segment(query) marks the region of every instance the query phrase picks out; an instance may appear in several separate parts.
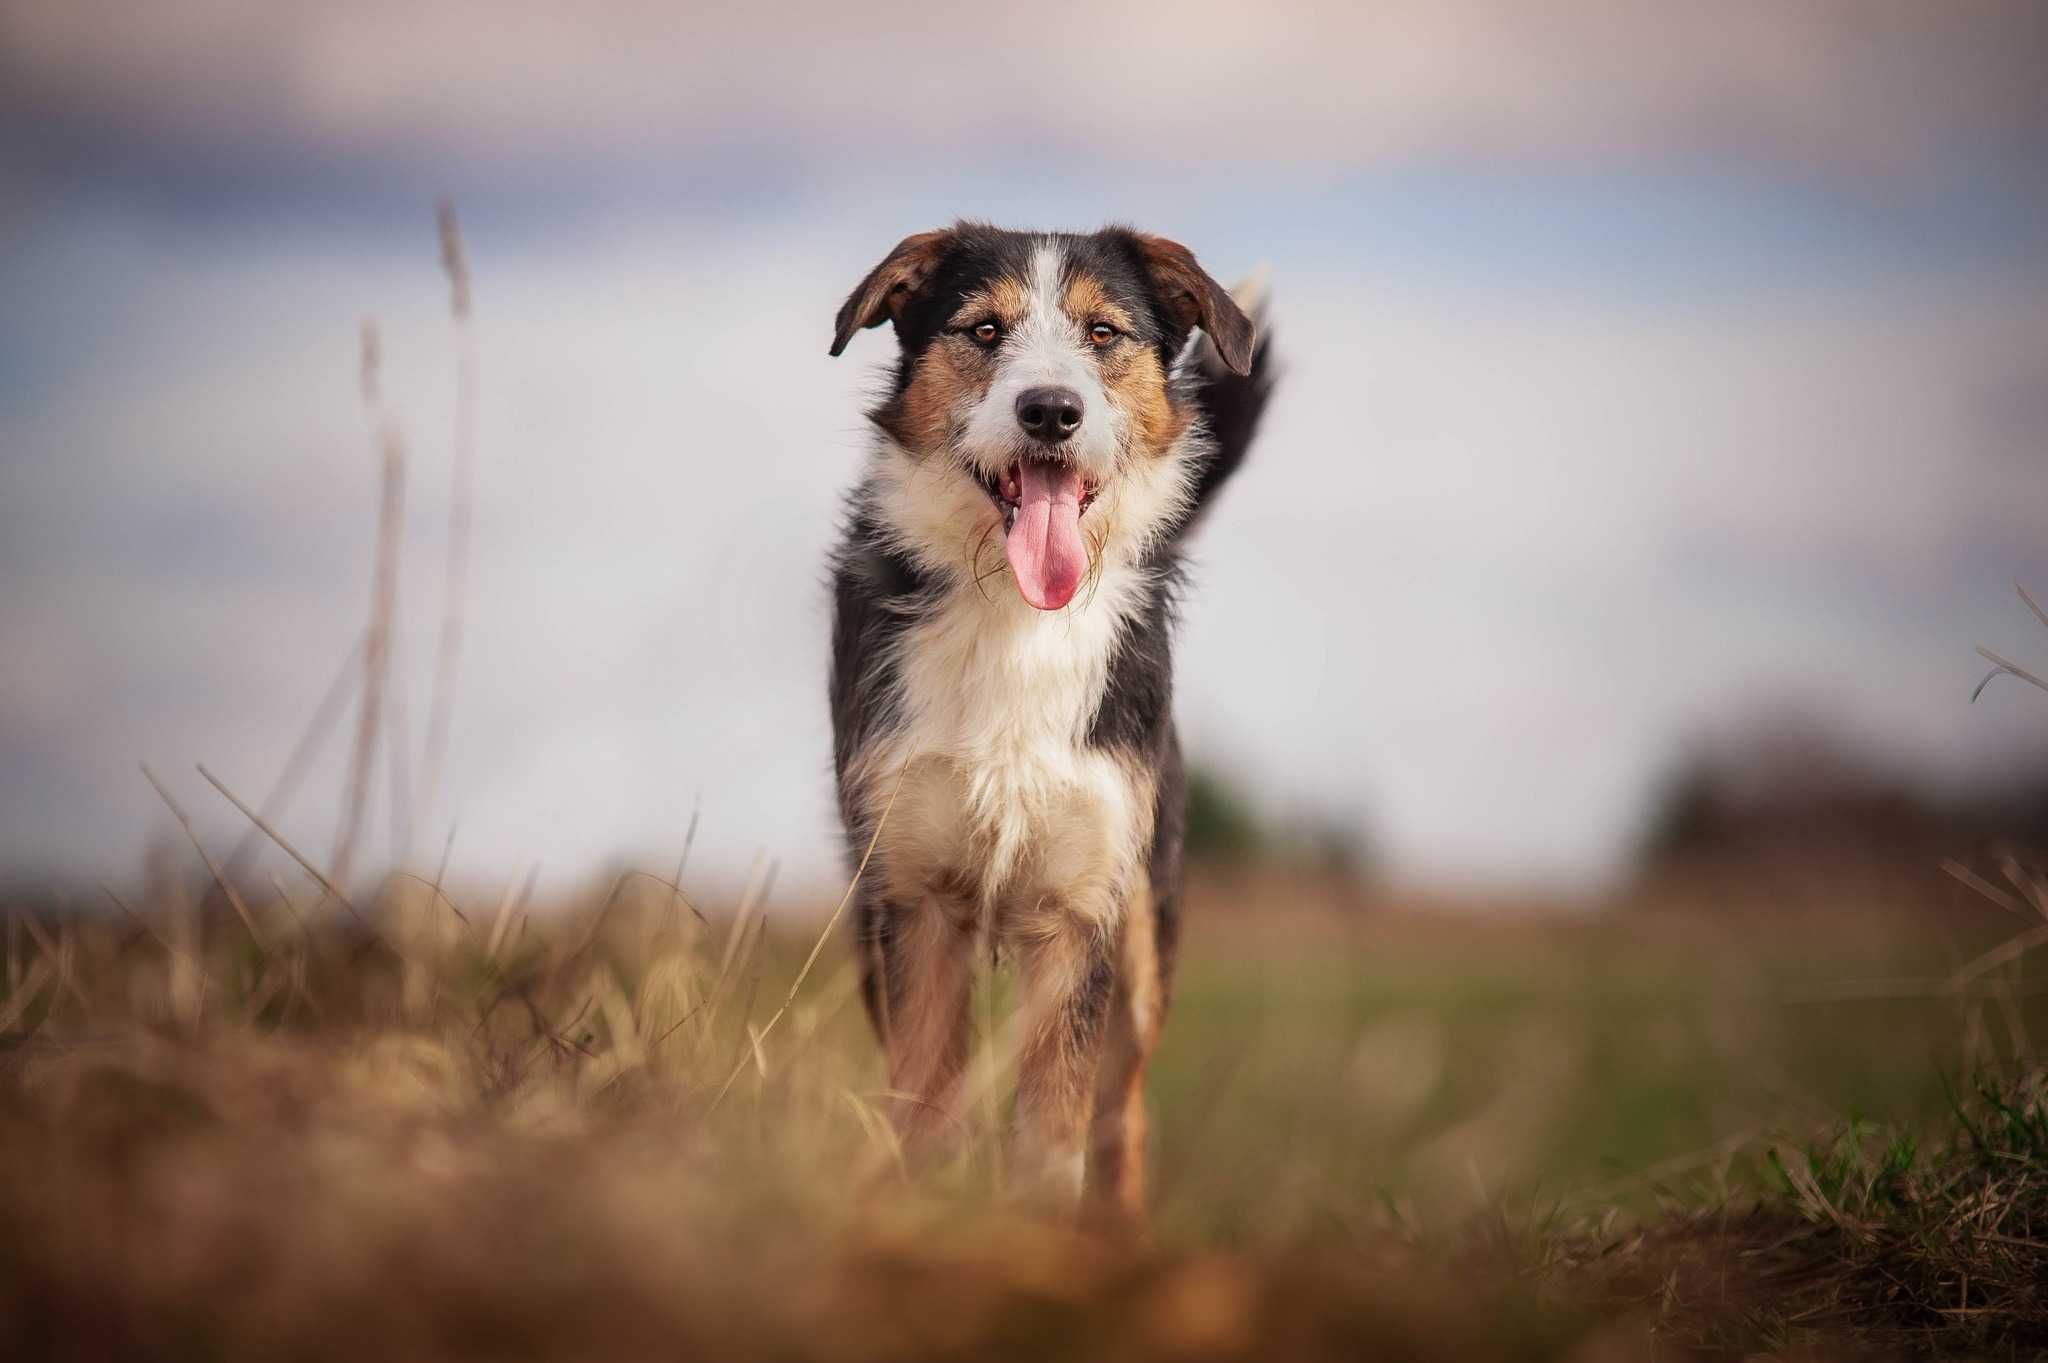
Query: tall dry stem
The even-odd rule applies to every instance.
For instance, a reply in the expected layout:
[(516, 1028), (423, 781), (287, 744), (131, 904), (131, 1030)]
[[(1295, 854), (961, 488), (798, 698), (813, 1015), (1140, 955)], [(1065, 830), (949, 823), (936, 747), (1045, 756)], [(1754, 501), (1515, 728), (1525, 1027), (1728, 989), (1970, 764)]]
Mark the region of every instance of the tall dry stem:
[(454, 691), (465, 631), (468, 572), (473, 519), (476, 447), (475, 433), (476, 363), (471, 307), (471, 279), (463, 239), (452, 202), (444, 198), (437, 211), (442, 265), (450, 284), (450, 308), (457, 346), (457, 383), (452, 478), (442, 615), (424, 751), (419, 816), (424, 821), (432, 821), (446, 758)]
[[(276, 823), (281, 817), (361, 677), (361, 659), (365, 641), (359, 638), (349, 651), (285, 763), (277, 780), (257, 807), (267, 822)], [(222, 871), (230, 882), (238, 879), (248, 860), (265, 840), (261, 830), (252, 825), (225, 860)]]
[(361, 386), (381, 460), (379, 509), (370, 610), (363, 652), (363, 683), (358, 702), (358, 724), (346, 782), (342, 819), (330, 861), (329, 877), (338, 885), (346, 885), (359, 845), (369, 797), (369, 783), (384, 712), (384, 693), (389, 674), (403, 509), (404, 445), (397, 422), (385, 407), (380, 388), (380, 337), (373, 322), (365, 322), (362, 333)]

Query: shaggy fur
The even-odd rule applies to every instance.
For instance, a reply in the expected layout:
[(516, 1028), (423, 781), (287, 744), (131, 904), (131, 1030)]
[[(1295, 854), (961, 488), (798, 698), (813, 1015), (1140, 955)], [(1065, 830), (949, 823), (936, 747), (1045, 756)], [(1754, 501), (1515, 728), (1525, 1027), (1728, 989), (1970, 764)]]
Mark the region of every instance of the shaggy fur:
[[(1171, 642), (1184, 536), (1243, 457), (1270, 387), (1263, 343), (1242, 306), (1177, 243), (1118, 228), (1087, 235), (1019, 233), (966, 223), (905, 239), (853, 292), (838, 316), (834, 355), (862, 329), (892, 322), (901, 350), (833, 564), (835, 610), (831, 695), (840, 804), (853, 856), (876, 846), (856, 902), (867, 1006), (887, 1052), (899, 1125), (913, 1144), (927, 1144), (949, 1124), (970, 1045), (969, 996), (976, 943), (1010, 954), (1019, 967), (1023, 1010), (1012, 1165), (1053, 1199), (1072, 1201), (1086, 1188), (1132, 1215), (1143, 1208), (1143, 1074), (1166, 1011), (1178, 925), (1185, 779), (1171, 712)], [(1057, 609), (1034, 607), (1017, 563), (1022, 472), (1033, 469), (1071, 491), (1067, 543), (1085, 544), (1086, 575)], [(1030, 424), (1047, 393), (1078, 423), (1050, 437)]]

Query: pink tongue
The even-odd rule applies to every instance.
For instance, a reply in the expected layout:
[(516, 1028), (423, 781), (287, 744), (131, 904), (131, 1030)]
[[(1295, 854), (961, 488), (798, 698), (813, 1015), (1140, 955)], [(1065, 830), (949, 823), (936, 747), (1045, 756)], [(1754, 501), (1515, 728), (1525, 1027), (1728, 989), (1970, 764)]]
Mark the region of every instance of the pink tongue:
[(1006, 540), (1007, 557), (1023, 599), (1039, 610), (1058, 610), (1071, 600), (1086, 569), (1086, 554), (1078, 523), (1082, 490), (1079, 472), (1070, 466), (1026, 459), (1019, 467), (1021, 493), (1015, 518)]

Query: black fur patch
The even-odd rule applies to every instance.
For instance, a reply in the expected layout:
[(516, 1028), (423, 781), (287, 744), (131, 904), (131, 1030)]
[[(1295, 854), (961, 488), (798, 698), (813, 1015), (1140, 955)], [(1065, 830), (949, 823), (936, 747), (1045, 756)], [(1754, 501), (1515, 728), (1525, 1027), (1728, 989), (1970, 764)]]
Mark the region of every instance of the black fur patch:
[(1102, 1032), (1115, 990), (1116, 966), (1109, 942), (1099, 935), (1091, 936), (1088, 957), (1081, 981), (1067, 1001), (1064, 1021), (1068, 1030), (1069, 1040), (1075, 1054), (1092, 1055)]
[(1186, 779), (1178, 734), (1170, 726), (1156, 772), (1157, 787), (1154, 830), (1149, 865), (1155, 922), (1155, 951), (1162, 1013), (1170, 1001), (1180, 932), (1184, 866), (1184, 844), (1186, 813)]
[(1208, 452), (1197, 467), (1190, 507), (1176, 533), (1176, 538), (1195, 524), (1228, 479), (1239, 467), (1252, 442), (1277, 377), (1269, 348), (1267, 327), (1260, 325), (1248, 374), (1240, 376), (1228, 370), (1212, 346), (1205, 343), (1198, 352), (1189, 381), (1196, 385), (1193, 398), (1201, 412), (1203, 424), (1210, 437)]
[(850, 856), (858, 860), (872, 832), (847, 780), (850, 765), (867, 743), (899, 722), (901, 698), (896, 643), (929, 605), (934, 586), (911, 560), (889, 547), (865, 498), (857, 491), (851, 503), (844, 534), (831, 562), (834, 617), (831, 666), (828, 685), (834, 732), (834, 762)]
[(1169, 545), (1157, 551), (1147, 566), (1154, 584), (1143, 607), (1129, 623), (1113, 657), (1103, 698), (1092, 720), (1087, 739), (1092, 746), (1123, 751), (1153, 766), (1171, 733), (1172, 667), (1172, 634), (1177, 619), (1176, 596), (1182, 576), (1176, 547)]
[[(969, 297), (1004, 275), (1029, 282), (1035, 248), (1049, 236), (1061, 247), (1065, 272), (1085, 271), (1132, 319), (1131, 337), (1156, 350), (1175, 406), (1194, 407), (1197, 421), (1186, 446), (1195, 462), (1192, 504), (1163, 537), (1147, 566), (1152, 591), (1130, 624), (1111, 663), (1107, 687), (1086, 735), (1089, 745), (1118, 752), (1152, 769), (1156, 788), (1154, 835), (1148, 858), (1161, 992), (1169, 992), (1180, 931), (1186, 784), (1178, 736), (1172, 718), (1172, 648), (1184, 537), (1244, 458), (1274, 382), (1264, 334), (1259, 336), (1248, 376), (1235, 375), (1206, 343), (1190, 363), (1183, 360), (1190, 332), (1174, 322), (1151, 284), (1135, 235), (1117, 227), (1089, 235), (1020, 233), (964, 222), (958, 225), (926, 282), (894, 315), (901, 350), (887, 397), (869, 416), (887, 429), (892, 407), (911, 383), (919, 360)], [(942, 585), (890, 547), (864, 492), (855, 491), (831, 568), (834, 609), (830, 693), (841, 807), (850, 862), (857, 863), (874, 831), (847, 778), (855, 757), (901, 721), (901, 681), (896, 655), (902, 635), (938, 604)], [(872, 1017), (881, 1001), (872, 975), (874, 954), (888, 952), (893, 915), (878, 893), (863, 885), (854, 908), (864, 994)], [(1090, 1002), (1068, 1018), (1076, 1039), (1092, 1045), (1113, 987), (1114, 962), (1105, 955), (1090, 961), (1083, 993)]]

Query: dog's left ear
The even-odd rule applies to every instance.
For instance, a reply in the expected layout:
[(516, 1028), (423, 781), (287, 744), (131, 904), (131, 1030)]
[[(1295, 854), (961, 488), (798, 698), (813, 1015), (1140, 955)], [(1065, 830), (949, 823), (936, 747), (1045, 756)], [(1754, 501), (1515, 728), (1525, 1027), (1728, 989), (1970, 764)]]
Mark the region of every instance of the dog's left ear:
[(1197, 325), (1209, 336), (1223, 362), (1240, 377), (1250, 372), (1255, 342), (1255, 326), (1227, 291), (1199, 265), (1189, 248), (1164, 237), (1133, 233), (1133, 239), (1157, 293), (1178, 331), (1177, 342), (1184, 342), (1188, 333)]
[(838, 312), (834, 339), (829, 354), (836, 357), (841, 354), (856, 332), (901, 316), (905, 304), (928, 282), (954, 237), (953, 229), (939, 229), (906, 237), (861, 281)]

